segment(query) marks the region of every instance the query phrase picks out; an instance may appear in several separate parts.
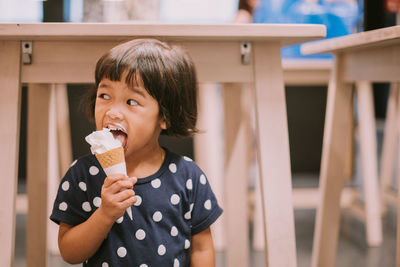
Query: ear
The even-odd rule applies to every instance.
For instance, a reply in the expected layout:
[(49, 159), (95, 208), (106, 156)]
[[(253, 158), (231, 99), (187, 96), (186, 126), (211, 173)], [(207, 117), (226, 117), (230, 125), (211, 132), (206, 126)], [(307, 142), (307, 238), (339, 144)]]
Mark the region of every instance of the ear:
[(166, 130), (167, 128), (167, 126), (165, 118), (163, 116), (161, 117), (160, 118), (159, 123), (160, 127), (162, 130)]

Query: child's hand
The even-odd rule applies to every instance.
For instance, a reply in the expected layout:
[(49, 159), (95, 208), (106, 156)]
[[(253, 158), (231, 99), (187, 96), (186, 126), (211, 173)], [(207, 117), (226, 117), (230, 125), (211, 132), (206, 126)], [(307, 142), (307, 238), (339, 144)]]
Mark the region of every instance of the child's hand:
[(135, 192), (132, 188), (137, 181), (137, 178), (133, 177), (130, 178), (125, 175), (121, 174), (114, 174), (107, 176), (102, 187), (101, 196), (102, 202), (100, 208), (106, 217), (114, 222), (123, 215), (126, 209), (131, 206), (136, 202)]

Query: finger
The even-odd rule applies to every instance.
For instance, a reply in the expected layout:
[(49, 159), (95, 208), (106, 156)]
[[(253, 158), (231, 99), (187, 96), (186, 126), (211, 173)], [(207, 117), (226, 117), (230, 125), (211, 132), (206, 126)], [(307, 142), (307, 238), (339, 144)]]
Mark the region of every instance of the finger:
[(136, 196), (135, 196), (128, 198), (121, 202), (121, 207), (123, 207), (124, 209), (128, 209), (127, 208), (132, 206), (136, 203), (137, 199)]
[(122, 179), (126, 179), (128, 177), (124, 174), (112, 174), (108, 175), (104, 181), (103, 185), (106, 187), (108, 187), (115, 183), (117, 181)]
[(107, 192), (112, 193), (110, 194), (115, 194), (123, 190), (130, 189), (134, 188), (133, 187), (133, 183), (130, 179), (126, 178), (127, 179), (121, 179), (116, 181), (108, 187), (106, 188)]
[(134, 190), (130, 189), (126, 189), (126, 190), (121, 191), (114, 195), (114, 201), (121, 203), (125, 201), (130, 198), (135, 197), (135, 193)]
[(134, 186), (136, 184), (138, 179), (136, 178), (138, 177), (130, 177), (131, 181), (132, 180)]

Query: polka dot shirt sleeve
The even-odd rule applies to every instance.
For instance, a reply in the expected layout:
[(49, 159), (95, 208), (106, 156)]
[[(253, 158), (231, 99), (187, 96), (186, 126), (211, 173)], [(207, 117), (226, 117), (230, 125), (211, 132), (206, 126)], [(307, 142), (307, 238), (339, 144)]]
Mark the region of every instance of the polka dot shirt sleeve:
[(192, 230), (192, 235), (194, 235), (201, 232), (207, 228), (218, 219), (218, 217), (222, 214), (222, 210), (218, 204), (217, 200), (212, 190), (208, 180), (204, 173), (200, 171), (194, 175), (198, 176), (193, 180), (193, 190), (194, 188), (193, 202), (190, 206), (191, 210)]
[(74, 166), (72, 166), (65, 175), (61, 181), (58, 190), (56, 198), (54, 202), (52, 213), (50, 217), (51, 220), (58, 224), (61, 222), (71, 225), (77, 225), (81, 223), (87, 219), (90, 215), (92, 210), (92, 205), (88, 202), (86, 193), (87, 187), (86, 183), (76, 178), (78, 175), (76, 171), (74, 171)]

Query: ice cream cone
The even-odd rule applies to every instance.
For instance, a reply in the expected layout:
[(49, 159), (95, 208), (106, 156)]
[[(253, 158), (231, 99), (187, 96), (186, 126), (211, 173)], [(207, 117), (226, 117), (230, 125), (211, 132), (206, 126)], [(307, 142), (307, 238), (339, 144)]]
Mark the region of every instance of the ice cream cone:
[[(102, 130), (93, 132), (85, 138), (87, 142), (91, 145), (91, 151), (96, 157), (107, 176), (111, 174), (127, 174), (124, 152), (124, 150), (119, 141), (114, 138), (109, 129), (104, 129)], [(132, 210), (130, 206), (127, 210), (126, 210), (131, 220), (133, 219), (132, 214)]]
[(95, 155), (106, 174), (107, 175), (119, 173), (120, 174), (125, 174), (127, 173), (124, 155), (124, 151), (122, 147), (118, 147), (103, 153)]
[[(106, 152), (99, 154), (95, 155), (107, 176), (111, 174), (127, 174), (126, 167), (124, 153), (124, 151), (122, 147), (117, 147)], [(133, 219), (131, 206), (126, 210), (131, 220)]]

